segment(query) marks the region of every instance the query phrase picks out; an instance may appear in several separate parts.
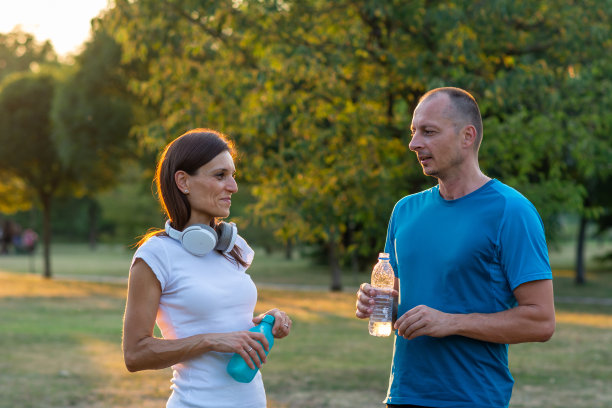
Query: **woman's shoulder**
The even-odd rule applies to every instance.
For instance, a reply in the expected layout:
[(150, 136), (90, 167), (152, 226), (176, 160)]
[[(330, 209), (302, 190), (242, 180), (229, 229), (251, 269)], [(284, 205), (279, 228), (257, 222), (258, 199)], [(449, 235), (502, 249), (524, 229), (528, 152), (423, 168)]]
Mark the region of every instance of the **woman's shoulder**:
[(168, 246), (172, 240), (172, 239), (163, 233), (151, 236), (144, 241), (136, 250), (135, 254), (138, 255), (139, 254), (150, 253), (155, 254), (164, 253), (168, 250)]

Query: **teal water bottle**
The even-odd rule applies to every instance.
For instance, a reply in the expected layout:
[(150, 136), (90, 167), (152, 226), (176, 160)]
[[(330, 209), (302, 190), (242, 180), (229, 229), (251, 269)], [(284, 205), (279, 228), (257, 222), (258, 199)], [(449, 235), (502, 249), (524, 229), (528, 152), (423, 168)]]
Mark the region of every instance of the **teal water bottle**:
[[(240, 354), (235, 353), (230, 360), (227, 366), (227, 372), (237, 381), (243, 383), (247, 383), (251, 382), (258, 371), (257, 365), (254, 369), (250, 368)], [(269, 346), (269, 350), (265, 351), (266, 357), (274, 344), (274, 338), (272, 332), (273, 325), (275, 320), (274, 316), (266, 315), (259, 324), (250, 329), (249, 331), (259, 333), (263, 333), (268, 341)]]

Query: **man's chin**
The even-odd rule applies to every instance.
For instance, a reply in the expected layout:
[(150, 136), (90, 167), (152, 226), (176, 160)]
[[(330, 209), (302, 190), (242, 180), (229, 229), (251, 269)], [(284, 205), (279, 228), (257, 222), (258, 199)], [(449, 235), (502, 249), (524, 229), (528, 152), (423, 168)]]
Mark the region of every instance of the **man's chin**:
[(438, 172), (433, 169), (429, 168), (423, 167), (423, 173), (424, 175), (432, 177), (436, 177), (437, 179)]

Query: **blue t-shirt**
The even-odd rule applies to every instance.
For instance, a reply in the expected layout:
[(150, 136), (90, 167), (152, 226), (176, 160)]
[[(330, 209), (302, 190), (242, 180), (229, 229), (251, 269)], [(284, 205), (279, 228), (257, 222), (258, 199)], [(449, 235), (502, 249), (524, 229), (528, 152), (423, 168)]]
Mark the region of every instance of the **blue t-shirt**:
[[(385, 251), (390, 254), (390, 261), (400, 282), (398, 317), (420, 304), (448, 313), (496, 313), (518, 305), (512, 291), (524, 282), (552, 278), (542, 221), (533, 205), (517, 191), (496, 180), (491, 180), (479, 189), (457, 200), (443, 200), (437, 187), (403, 198), (395, 206), (389, 224)], [(422, 336), (410, 341), (396, 335), (388, 396), (385, 402), (391, 404), (409, 404), (440, 407), (508, 407), (514, 381), (508, 369), (508, 345), (480, 341), (461, 336), (438, 338)]]

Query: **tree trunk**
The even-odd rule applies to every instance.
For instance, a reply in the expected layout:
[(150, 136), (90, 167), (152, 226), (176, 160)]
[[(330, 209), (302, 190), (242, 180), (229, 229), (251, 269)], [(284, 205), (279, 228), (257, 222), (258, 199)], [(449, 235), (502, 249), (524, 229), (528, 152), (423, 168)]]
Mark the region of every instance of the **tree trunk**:
[(293, 249), (293, 240), (294, 239), (290, 238), (285, 241), (285, 259), (290, 260), (292, 259)]
[(89, 241), (90, 249), (95, 250), (97, 246), (97, 232), (99, 210), (99, 206), (97, 202), (93, 199), (89, 198), (88, 212), (89, 224)]
[(585, 240), (587, 221), (586, 217), (583, 214), (580, 218), (576, 251), (576, 270), (575, 283), (578, 285), (582, 285), (586, 283), (584, 252)]
[(342, 291), (341, 276), (341, 270), (338, 257), (337, 250), (337, 245), (334, 241), (330, 241), (328, 245), (328, 263), (330, 267), (332, 280), (330, 288), (331, 291)]
[(52, 277), (51, 264), (50, 248), (51, 242), (51, 225), (50, 221), (51, 215), (51, 195), (44, 195), (41, 200), (43, 209), (43, 251), (44, 255), (43, 260), (43, 274), (44, 278), (49, 279)]

